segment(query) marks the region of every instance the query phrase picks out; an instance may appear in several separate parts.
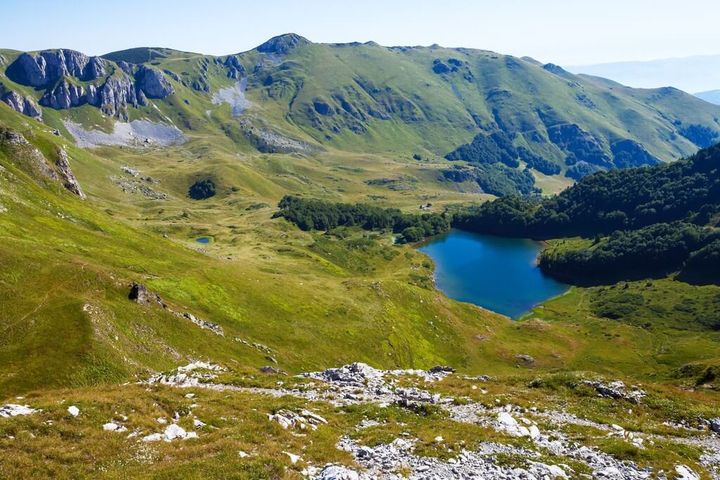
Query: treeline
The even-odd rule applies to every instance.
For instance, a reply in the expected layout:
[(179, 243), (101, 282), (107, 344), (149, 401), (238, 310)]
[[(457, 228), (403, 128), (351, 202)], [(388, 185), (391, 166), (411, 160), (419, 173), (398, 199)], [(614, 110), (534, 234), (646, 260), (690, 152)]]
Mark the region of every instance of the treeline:
[(602, 172), (586, 177), (558, 195), (541, 200), (511, 196), (501, 198), (465, 212), (455, 221), (463, 229), (513, 236), (530, 236), (536, 238), (554, 238), (579, 235), (586, 236), (611, 233), (617, 230), (631, 230), (658, 223), (667, 223), (681, 220), (696, 224), (707, 224), (716, 213), (720, 212), (720, 146), (715, 146), (700, 152), (689, 159), (666, 165)]
[(720, 271), (707, 268), (700, 259), (704, 259), (718, 253), (717, 247), (720, 243), (720, 231), (684, 222), (654, 224), (637, 230), (617, 231), (607, 237), (598, 240), (590, 248), (564, 249), (562, 244), (544, 250), (541, 255), (539, 264), (542, 270), (555, 277), (568, 282), (580, 284), (613, 283), (617, 281), (666, 276), (671, 273), (680, 271), (683, 277), (712, 281), (713, 274), (716, 278)]
[(560, 238), (578, 236), (597, 239), (591, 246), (579, 248), (554, 248), (543, 253), (540, 264), (543, 269), (554, 276), (577, 283), (597, 283), (680, 272), (680, 278), (693, 282), (720, 283), (720, 244), (716, 225), (720, 216), (720, 145), (699, 152), (689, 159), (665, 165), (601, 172), (584, 178), (572, 187), (555, 196), (543, 199), (508, 196), (456, 214), (453, 221), (455, 227), (476, 232), (541, 239)]
[(388, 230), (398, 234), (397, 241), (401, 243), (416, 242), (424, 238), (446, 232), (450, 229), (450, 222), (444, 214), (431, 213), (423, 214), (406, 214), (397, 209), (380, 207), (363, 204), (354, 204), (338, 203), (294, 196), (285, 196), (278, 205), (280, 210), (273, 217), (282, 217), (295, 224), (302, 230), (330, 230), (342, 226), (348, 227), (355, 226), (368, 230)]
[(528, 166), (548, 175), (554, 175), (559, 174), (561, 170), (560, 166), (536, 154), (524, 147), (515, 147), (510, 136), (502, 131), (497, 131), (487, 135), (483, 133), (479, 134), (469, 143), (459, 147), (445, 156), (446, 160), (461, 160), (476, 164), (484, 165), (503, 164), (513, 169), (520, 167), (520, 160), (524, 160)]

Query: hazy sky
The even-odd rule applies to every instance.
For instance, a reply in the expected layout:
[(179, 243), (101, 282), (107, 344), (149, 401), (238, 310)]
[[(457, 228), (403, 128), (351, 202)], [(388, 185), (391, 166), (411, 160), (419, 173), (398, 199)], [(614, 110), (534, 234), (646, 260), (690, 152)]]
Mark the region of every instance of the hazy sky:
[(293, 31), (317, 42), (375, 41), (384, 45), (425, 45), (434, 44), (482, 48), (521, 56), (528, 55), (545, 62), (576, 65), (624, 60), (640, 60), (691, 55), (720, 53), (720, 29), (716, 26), (720, 13), (720, 1), (716, 0), (474, 0), (306, 0), (302, 1), (280, 0), (233, 1), (229, 0), (74, 0), (70, 1), (28, 0), (0, 0), (2, 15), (0, 23), (0, 48), (31, 50), (56, 47), (73, 48), (93, 55), (136, 46), (161, 46), (213, 54), (225, 54), (248, 50), (274, 35)]

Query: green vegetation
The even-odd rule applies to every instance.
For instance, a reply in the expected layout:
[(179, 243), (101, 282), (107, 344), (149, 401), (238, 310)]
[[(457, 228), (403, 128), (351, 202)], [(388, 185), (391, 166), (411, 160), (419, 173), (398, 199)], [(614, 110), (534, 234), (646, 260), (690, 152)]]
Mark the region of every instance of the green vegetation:
[(592, 243), (579, 246), (566, 245), (546, 250), (541, 254), (540, 265), (545, 271), (559, 278), (580, 284), (609, 283), (621, 280), (663, 276), (680, 271), (682, 279), (704, 283), (718, 283), (718, 232), (715, 226), (720, 208), (720, 145), (702, 151), (689, 159), (666, 165), (600, 173), (585, 178), (572, 187), (555, 196), (540, 200), (514, 197), (505, 197), (458, 214), (453, 221), (454, 226), (475, 231), (515, 236), (527, 236), (544, 239), (576, 236), (595, 237)]
[(361, 204), (352, 205), (290, 196), (285, 196), (278, 205), (280, 209), (274, 216), (284, 218), (294, 223), (302, 230), (331, 230), (341, 226), (346, 227), (358, 226), (366, 230), (390, 230), (399, 234), (398, 243), (410, 243), (419, 241), (424, 238), (446, 232), (450, 227), (449, 220), (442, 214), (429, 214), (417, 215), (403, 214), (399, 209), (387, 209)]

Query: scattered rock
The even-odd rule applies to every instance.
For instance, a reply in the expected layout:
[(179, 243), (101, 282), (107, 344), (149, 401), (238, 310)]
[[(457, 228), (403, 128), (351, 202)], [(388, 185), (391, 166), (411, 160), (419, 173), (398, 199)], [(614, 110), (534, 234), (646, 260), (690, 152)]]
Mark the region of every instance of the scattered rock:
[(200, 361), (196, 361), (185, 366), (179, 367), (174, 372), (157, 374), (149, 378), (146, 383), (149, 384), (157, 384), (168, 385), (185, 388), (190, 387), (199, 386), (216, 378), (216, 374), (225, 370), (220, 366)]
[(184, 440), (195, 438), (199, 438), (196, 432), (188, 432), (176, 424), (172, 424), (167, 427), (163, 433), (155, 433), (143, 437), (142, 441), (147, 442), (154, 442), (162, 440), (166, 442), (170, 442), (177, 439)]
[(24, 416), (33, 414), (39, 411), (32, 408), (27, 405), (7, 404), (0, 407), (0, 418), (5, 418), (17, 416)]
[(192, 314), (188, 312), (183, 312), (182, 316), (201, 328), (209, 330), (216, 334), (220, 336), (224, 336), (224, 331), (221, 326), (215, 323), (211, 322), (198, 318)]
[(319, 473), (312, 478), (315, 480), (368, 480), (371, 478), (366, 475), (344, 466), (336, 465), (326, 465)]
[(305, 430), (309, 428), (315, 431), (320, 424), (327, 424), (327, 420), (320, 416), (308, 410), (302, 410), (298, 413), (283, 409), (274, 414), (268, 414), (268, 420), (278, 422), (284, 429), (295, 428)]
[(616, 381), (606, 384), (599, 381), (585, 380), (582, 383), (595, 389), (599, 396), (608, 398), (619, 399), (623, 399), (634, 403), (638, 403), (645, 397), (646, 393), (637, 386), (633, 386), (628, 390), (622, 381)]
[(279, 374), (286, 375), (286, 373), (279, 369), (275, 367), (271, 366), (263, 366), (258, 369), (263, 373), (272, 374), (281, 375)]
[(120, 433), (127, 431), (126, 427), (113, 422), (109, 422), (103, 425), (103, 429), (104, 431)]
[(161, 146), (161, 147), (184, 143), (188, 140), (179, 129), (173, 125), (158, 123), (147, 120), (133, 120), (129, 122), (114, 122), (113, 131), (109, 133), (99, 130), (87, 129), (78, 123), (67, 120), (63, 121), (65, 127), (75, 140), (78, 146), (86, 148), (93, 148), (104, 145), (125, 145), (134, 147)]
[(80, 412), (79, 408), (73, 405), (73, 406), (68, 407), (67, 412), (74, 417), (77, 417), (80, 413)]

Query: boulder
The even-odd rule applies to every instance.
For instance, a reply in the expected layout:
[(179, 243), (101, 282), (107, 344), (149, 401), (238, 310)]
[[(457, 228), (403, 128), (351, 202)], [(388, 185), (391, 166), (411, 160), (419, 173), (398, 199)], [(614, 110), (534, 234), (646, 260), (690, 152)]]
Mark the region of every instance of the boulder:
[(720, 434), (720, 418), (715, 418), (710, 420), (709, 421), (709, 426), (710, 430), (716, 433)]
[(151, 294), (148, 290), (146, 286), (140, 283), (133, 282), (130, 286), (130, 292), (127, 297), (134, 302), (143, 305), (149, 305), (150, 303)]
[(535, 359), (531, 356), (526, 354), (519, 354), (515, 356), (516, 361), (520, 364), (527, 366), (531, 366), (535, 363)]

